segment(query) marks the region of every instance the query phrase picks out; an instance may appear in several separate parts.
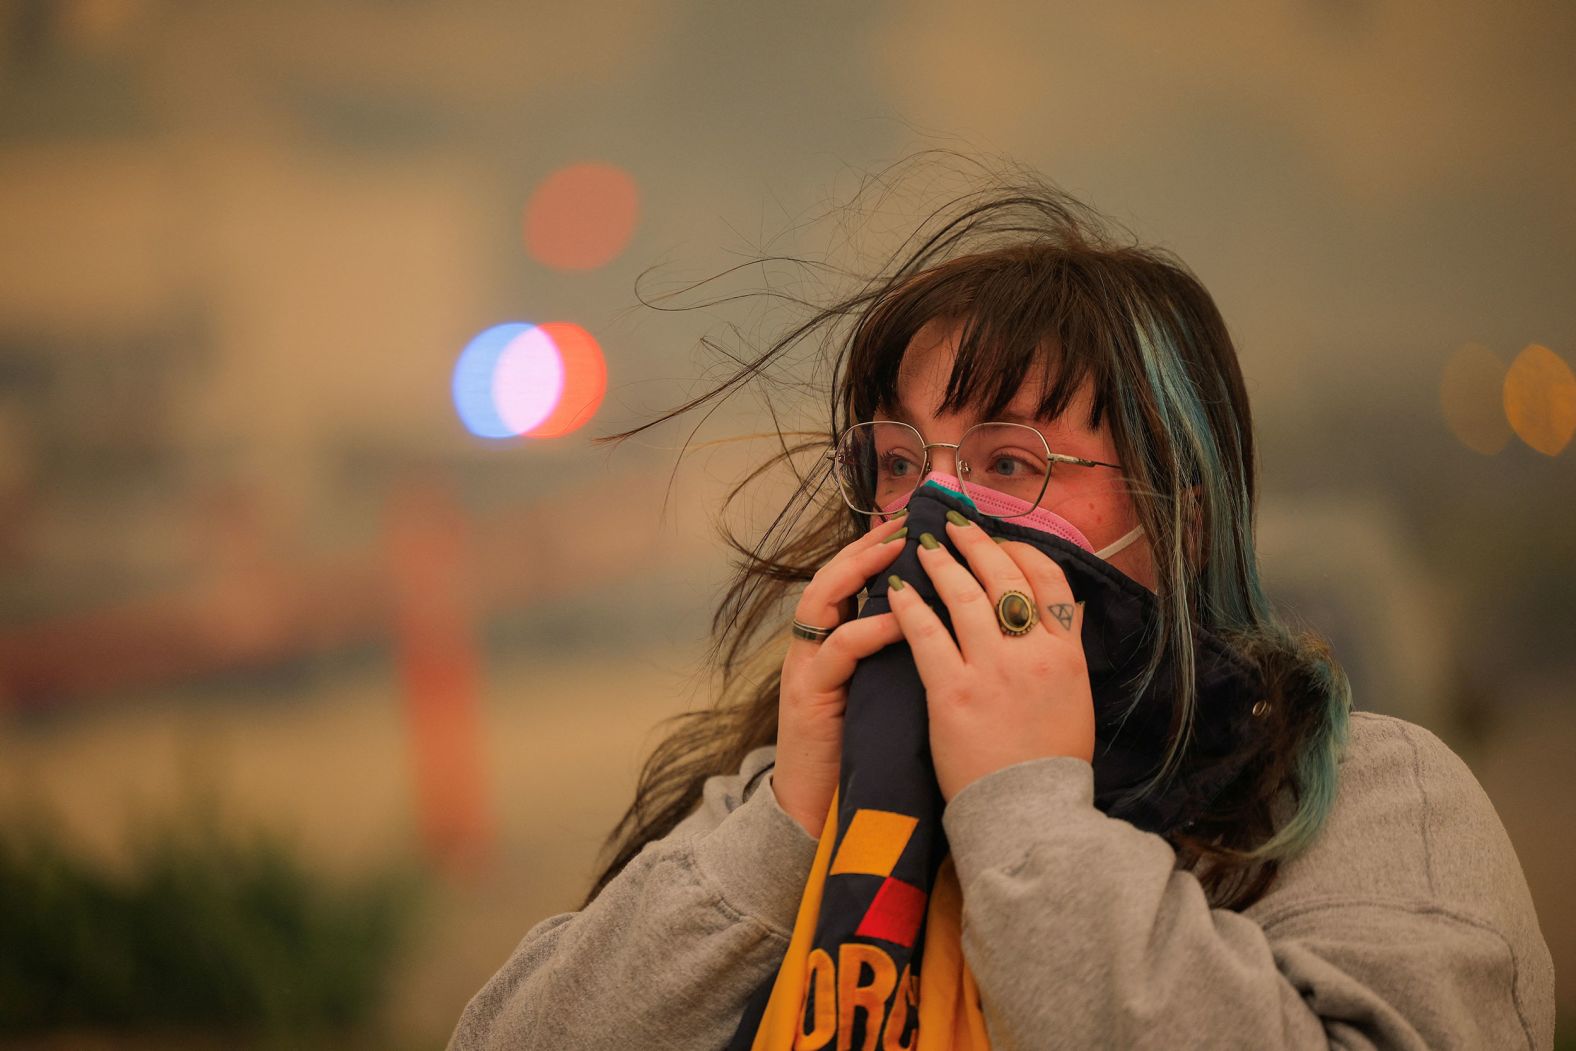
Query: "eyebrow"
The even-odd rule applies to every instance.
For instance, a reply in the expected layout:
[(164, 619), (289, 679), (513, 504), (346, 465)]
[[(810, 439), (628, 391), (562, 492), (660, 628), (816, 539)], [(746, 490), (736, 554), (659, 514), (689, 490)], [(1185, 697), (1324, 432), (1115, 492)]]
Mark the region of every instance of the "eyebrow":
[(913, 418), (901, 403), (892, 403), (882, 406), (878, 406), (876, 410), (876, 416), (884, 415), (898, 421), (913, 425)]
[(1004, 412), (995, 418), (997, 422), (1006, 422), (1019, 423), (1034, 426), (1038, 426), (1041, 422), (1038, 417), (1026, 414), (1014, 412)]
[[(1037, 417), (1023, 413), (1006, 411), (989, 420), (979, 422), (1002, 422), (1017, 423), (1033, 426), (1038, 426), (1040, 422)], [(889, 411), (893, 419), (917, 427), (912, 416), (901, 401), (895, 401), (883, 407)]]

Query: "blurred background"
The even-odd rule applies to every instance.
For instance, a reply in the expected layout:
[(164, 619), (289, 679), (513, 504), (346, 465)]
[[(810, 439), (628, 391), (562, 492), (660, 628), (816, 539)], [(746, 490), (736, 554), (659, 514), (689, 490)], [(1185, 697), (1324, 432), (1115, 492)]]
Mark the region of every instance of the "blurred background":
[[(677, 288), (768, 252), (814, 254), (847, 241), (840, 209), (868, 173), (929, 147), (1019, 160), (1189, 262), (1217, 298), (1239, 344), (1262, 449), (1261, 556), (1275, 599), (1332, 639), (1362, 706), (1427, 725), (1465, 757), (1498, 808), (1520, 855), (1559, 973), (1576, 973), (1576, 763), (1576, 449), (1575, 7), (1565, 4), (1206, 0), (1183, 8), (1057, 3), (442, 3), (429, 0), (176, 4), (147, 0), (8, 0), (0, 11), (0, 900), (0, 1032), (14, 1046), (228, 1046), (238, 1037), (332, 1046), (441, 1047), (465, 1002), (536, 921), (577, 905), (662, 718), (711, 700), (699, 655), (728, 562), (712, 526), (720, 496), (770, 445), (745, 442), (678, 456), (697, 419), (664, 425), (612, 450), (589, 439), (640, 424), (727, 374), (704, 334), (744, 350), (775, 333), (786, 316), (764, 302), (666, 312), (641, 306), (636, 293)], [(768, 428), (764, 398), (743, 394), (704, 423), (697, 442)], [(903, 230), (897, 223), (859, 235), (879, 248)], [(814, 404), (773, 403), (813, 427)], [(1576, 1012), (1566, 980), (1562, 1033)]]

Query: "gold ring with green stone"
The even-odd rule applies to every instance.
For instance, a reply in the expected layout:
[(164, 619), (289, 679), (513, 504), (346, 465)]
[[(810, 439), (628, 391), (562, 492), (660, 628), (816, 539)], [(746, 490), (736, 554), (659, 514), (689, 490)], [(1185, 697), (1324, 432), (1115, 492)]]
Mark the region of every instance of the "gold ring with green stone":
[(1003, 593), (996, 603), (995, 609), (999, 625), (1003, 634), (1011, 636), (1021, 636), (1031, 631), (1038, 622), (1038, 613), (1034, 602), (1031, 597), (1020, 591), (1010, 590)]

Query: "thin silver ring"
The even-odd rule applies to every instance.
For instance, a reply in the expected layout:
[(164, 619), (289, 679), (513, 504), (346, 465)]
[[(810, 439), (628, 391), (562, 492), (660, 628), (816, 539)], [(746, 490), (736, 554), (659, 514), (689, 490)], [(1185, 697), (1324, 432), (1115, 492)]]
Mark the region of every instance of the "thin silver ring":
[(795, 618), (792, 622), (792, 634), (798, 638), (817, 643), (823, 642), (832, 635), (837, 626), (829, 628), (818, 627), (804, 624)]

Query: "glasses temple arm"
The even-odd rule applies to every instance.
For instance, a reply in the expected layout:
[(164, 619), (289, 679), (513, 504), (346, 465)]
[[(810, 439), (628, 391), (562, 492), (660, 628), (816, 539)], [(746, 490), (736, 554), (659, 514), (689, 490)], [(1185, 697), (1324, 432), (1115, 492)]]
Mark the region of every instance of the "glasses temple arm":
[(1121, 470), (1120, 465), (1057, 453), (1049, 453), (1050, 459), (1055, 462), (1061, 462), (1088, 467), (1101, 466)]

